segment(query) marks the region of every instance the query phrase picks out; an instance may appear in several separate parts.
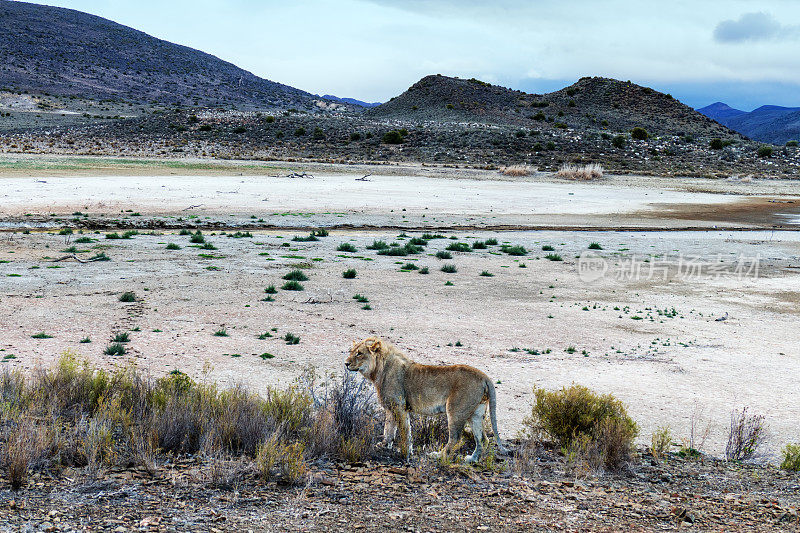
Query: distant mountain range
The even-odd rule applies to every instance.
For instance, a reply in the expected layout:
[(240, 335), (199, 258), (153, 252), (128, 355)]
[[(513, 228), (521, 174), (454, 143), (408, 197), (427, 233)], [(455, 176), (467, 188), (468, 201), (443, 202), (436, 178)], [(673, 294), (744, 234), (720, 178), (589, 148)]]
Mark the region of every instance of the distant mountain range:
[(351, 98), (342, 98), (332, 95), (322, 95), (321, 98), (332, 101), (342, 103), (350, 104), (355, 105), (360, 107), (369, 108), (375, 107), (381, 105), (381, 102), (366, 102), (359, 100)]
[(697, 111), (738, 132), (754, 140), (776, 144), (783, 144), (788, 141), (800, 139), (800, 107), (786, 107), (771, 105), (764, 105), (752, 111), (747, 112), (733, 108), (722, 102), (717, 102), (697, 110)]

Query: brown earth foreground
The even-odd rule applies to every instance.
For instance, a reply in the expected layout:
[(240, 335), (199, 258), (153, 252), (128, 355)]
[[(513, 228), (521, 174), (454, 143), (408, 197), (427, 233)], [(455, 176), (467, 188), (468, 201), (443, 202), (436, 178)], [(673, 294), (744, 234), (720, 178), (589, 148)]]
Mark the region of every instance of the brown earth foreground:
[(400, 464), (384, 456), (368, 463), (316, 465), (304, 486), (289, 486), (273, 483), (261, 484), (245, 462), (210, 465), (192, 457), (163, 465), (153, 477), (136, 470), (116, 469), (93, 481), (78, 471), (65, 470), (57, 479), (36, 474), (30, 481), (31, 488), (13, 494), (4, 481), (0, 488), (0, 530), (14, 531), (432, 531), (673, 531), (685, 529), (703, 531), (799, 531), (800, 492), (797, 475), (778, 471), (771, 467), (740, 465), (709, 459), (684, 459), (675, 455), (659, 463), (646, 454), (635, 461), (626, 473), (579, 480), (563, 470), (563, 460), (547, 450), (538, 450), (532, 462), (532, 471), (523, 474), (482, 472), (468, 468), (443, 469), (429, 463)]

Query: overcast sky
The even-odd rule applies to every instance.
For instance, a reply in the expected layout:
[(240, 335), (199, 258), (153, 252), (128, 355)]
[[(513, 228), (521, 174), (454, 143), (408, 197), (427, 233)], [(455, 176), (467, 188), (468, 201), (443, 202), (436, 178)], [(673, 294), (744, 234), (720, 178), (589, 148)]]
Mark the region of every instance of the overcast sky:
[(336, 0), (49, 0), (42, 3), (81, 10), (139, 29), (157, 37), (206, 51), (265, 78), (315, 93), (347, 96), (369, 101), (386, 101), (429, 73), (476, 78), (533, 93), (558, 89), (588, 74), (634, 81), (672, 94), (694, 108), (720, 100), (746, 111), (765, 103), (800, 107), (800, 0), (659, 1), (598, 0)]

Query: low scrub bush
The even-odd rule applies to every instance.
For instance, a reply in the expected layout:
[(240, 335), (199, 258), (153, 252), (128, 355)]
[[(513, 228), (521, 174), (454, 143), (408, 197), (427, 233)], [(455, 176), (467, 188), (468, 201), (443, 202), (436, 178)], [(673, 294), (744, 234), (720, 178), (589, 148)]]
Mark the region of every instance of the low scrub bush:
[(443, 259), (441, 260), (448, 259), (452, 259), (452, 254), (446, 251), (437, 251), (435, 255), (438, 259)]
[(638, 433), (638, 428), (635, 422), (629, 417), (623, 404), (611, 395), (599, 395), (587, 388), (579, 385), (573, 385), (555, 392), (550, 392), (540, 389), (535, 389), (535, 402), (530, 416), (523, 421), (531, 433), (543, 432), (558, 443), (568, 456), (579, 456), (595, 466), (604, 466), (611, 469), (619, 468), (628, 458), (633, 448), (633, 441)]
[(527, 250), (523, 246), (519, 245), (503, 245), (500, 250), (509, 255), (514, 256), (524, 256), (528, 254)]
[(757, 153), (758, 157), (763, 158), (768, 158), (772, 156), (773, 152), (774, 151), (772, 147), (768, 145), (762, 145), (758, 148)]
[(357, 251), (357, 249), (353, 244), (349, 243), (342, 243), (337, 246), (337, 251), (344, 252), (348, 252), (353, 253)]
[(782, 451), (782, 461), (779, 468), (786, 470), (796, 472), (800, 471), (800, 444), (787, 444)]
[(357, 274), (356, 270), (351, 268), (342, 272), (342, 277), (345, 279), (352, 279), (356, 278)]
[(455, 265), (451, 264), (447, 264), (443, 266), (442, 266), (440, 270), (445, 273), (456, 273), (457, 269)]

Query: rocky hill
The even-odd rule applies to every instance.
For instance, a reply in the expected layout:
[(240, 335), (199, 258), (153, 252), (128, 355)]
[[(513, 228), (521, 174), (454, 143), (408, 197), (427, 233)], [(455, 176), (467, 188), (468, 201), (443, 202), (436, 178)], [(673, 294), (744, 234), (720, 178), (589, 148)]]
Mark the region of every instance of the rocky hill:
[(502, 124), (514, 124), (542, 130), (562, 129), (567, 130), (627, 131), (636, 127), (642, 127), (652, 134), (703, 137), (741, 137), (734, 132), (665, 94), (633, 83), (599, 77), (584, 77), (574, 84), (558, 91), (544, 94), (530, 94), (493, 85), (474, 79), (469, 80), (436, 75), (425, 77), (399, 96), (367, 112), (370, 117), (418, 122), (423, 121)]
[(144, 33), (99, 17), (73, 10), (14, 1), (0, 0), (0, 91), (63, 96), (82, 99), (208, 107), (320, 109), (319, 100), (312, 95), (289, 86), (263, 79), (207, 53), (158, 39)]

